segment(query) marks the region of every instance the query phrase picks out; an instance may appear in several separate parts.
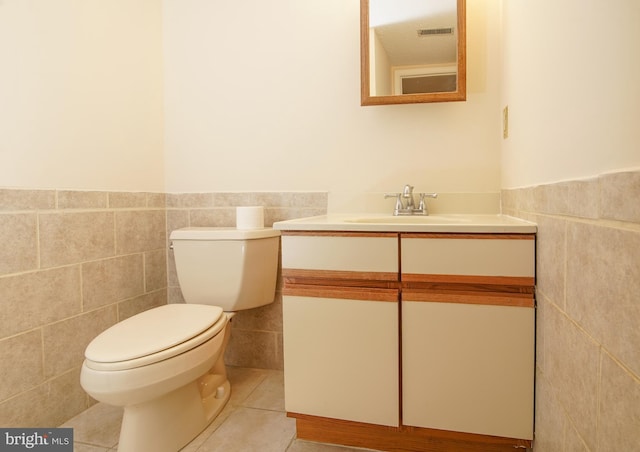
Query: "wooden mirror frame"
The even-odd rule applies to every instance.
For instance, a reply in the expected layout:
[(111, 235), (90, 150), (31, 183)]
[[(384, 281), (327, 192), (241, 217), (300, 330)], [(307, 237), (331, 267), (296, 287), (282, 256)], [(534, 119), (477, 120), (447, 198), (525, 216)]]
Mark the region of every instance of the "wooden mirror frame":
[(457, 31), (458, 35), (457, 50), (457, 90), (450, 92), (392, 95), (380, 96), (370, 96), (370, 66), (369, 43), (369, 0), (360, 0), (361, 54), (361, 106), (378, 105), (460, 101), (466, 101), (466, 0), (457, 0)]

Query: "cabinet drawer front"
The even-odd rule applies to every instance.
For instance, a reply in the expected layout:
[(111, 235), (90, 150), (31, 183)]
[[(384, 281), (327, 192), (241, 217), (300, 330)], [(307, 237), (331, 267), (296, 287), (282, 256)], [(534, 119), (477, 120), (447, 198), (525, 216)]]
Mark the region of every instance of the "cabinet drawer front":
[(283, 322), (284, 341), (285, 405), (288, 412), (383, 425), (399, 426), (398, 317), (398, 304), (341, 299), (283, 296)]
[(401, 237), (401, 266), (403, 275), (450, 275), (473, 276), (522, 277), (533, 278), (535, 273), (535, 242), (533, 238), (511, 239), (489, 238), (411, 238)]
[(282, 269), (316, 270), (323, 271), (343, 271), (373, 273), (398, 273), (398, 240), (396, 235), (391, 234), (387, 236), (374, 236), (370, 237), (359, 235), (351, 236), (335, 235), (310, 236), (302, 235), (282, 235)]

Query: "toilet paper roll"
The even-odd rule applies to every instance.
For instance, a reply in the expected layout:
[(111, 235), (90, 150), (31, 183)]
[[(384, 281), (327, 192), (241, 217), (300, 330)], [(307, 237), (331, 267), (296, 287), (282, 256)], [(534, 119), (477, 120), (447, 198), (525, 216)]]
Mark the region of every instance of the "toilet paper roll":
[(236, 225), (237, 229), (259, 229), (264, 227), (264, 211), (263, 206), (245, 206), (236, 208)]

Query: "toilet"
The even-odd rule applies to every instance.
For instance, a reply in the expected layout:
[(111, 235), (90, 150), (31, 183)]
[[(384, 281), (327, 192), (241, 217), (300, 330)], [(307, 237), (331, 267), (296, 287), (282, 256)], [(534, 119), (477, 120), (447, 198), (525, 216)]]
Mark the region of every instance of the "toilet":
[(90, 396), (102, 403), (124, 407), (124, 412), (118, 447), (118, 452), (176, 452), (197, 436), (221, 411), (230, 397), (231, 389), (226, 373), (224, 353), (230, 334), (230, 320), (236, 311), (255, 308), (273, 302), (276, 286), (280, 232), (269, 228), (253, 229), (213, 228), (181, 228), (170, 234), (179, 284), (186, 303), (163, 305), (138, 314), (120, 322), (98, 335), (87, 347), (81, 373), (81, 385)]

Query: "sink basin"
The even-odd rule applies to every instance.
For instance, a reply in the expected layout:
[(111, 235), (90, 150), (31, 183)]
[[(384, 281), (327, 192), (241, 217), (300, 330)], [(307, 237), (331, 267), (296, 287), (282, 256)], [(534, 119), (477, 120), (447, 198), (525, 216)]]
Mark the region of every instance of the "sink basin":
[(468, 224), (473, 222), (473, 219), (468, 216), (435, 215), (427, 216), (420, 215), (394, 216), (390, 215), (388, 216), (362, 217), (344, 219), (344, 221), (350, 223), (375, 224), (413, 224), (417, 225), (446, 224)]

